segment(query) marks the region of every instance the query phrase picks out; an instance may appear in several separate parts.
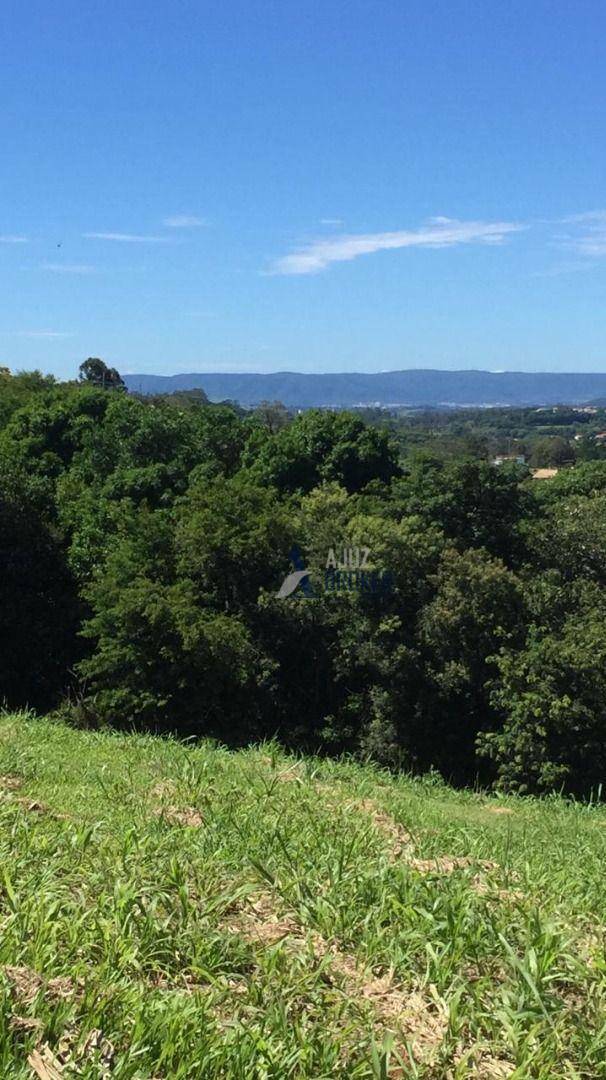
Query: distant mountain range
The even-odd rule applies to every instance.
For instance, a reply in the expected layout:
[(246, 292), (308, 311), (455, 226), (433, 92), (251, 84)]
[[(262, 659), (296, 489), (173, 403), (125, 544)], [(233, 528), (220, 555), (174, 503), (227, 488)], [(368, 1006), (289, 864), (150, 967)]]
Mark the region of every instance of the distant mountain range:
[(234, 400), (245, 406), (254, 406), (265, 400), (280, 400), (289, 408), (374, 406), (458, 407), (469, 406), (533, 406), (564, 404), (587, 404), (606, 396), (606, 373), (528, 373), (507, 371), (411, 369), (398, 371), (371, 373), (308, 373), (286, 372), (268, 373), (196, 373), (167, 376), (139, 374), (131, 374), (124, 377), (129, 390), (145, 394), (170, 393), (180, 390), (202, 388), (211, 401)]

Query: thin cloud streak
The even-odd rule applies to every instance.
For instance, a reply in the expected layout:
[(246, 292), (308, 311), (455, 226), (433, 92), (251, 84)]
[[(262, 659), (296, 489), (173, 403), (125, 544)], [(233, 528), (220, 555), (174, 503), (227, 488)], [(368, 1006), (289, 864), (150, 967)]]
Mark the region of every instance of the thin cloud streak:
[(585, 212), (578, 214), (568, 216), (564, 218), (560, 219), (561, 223), (576, 223), (599, 222), (606, 223), (606, 210), (595, 210), (593, 211)]
[(11, 336), (28, 338), (33, 339), (49, 339), (74, 337), (75, 335), (70, 332), (62, 332), (50, 330), (29, 330), (25, 331), (17, 331), (11, 332)]
[(577, 262), (559, 263), (545, 270), (534, 272), (531, 276), (534, 278), (553, 278), (561, 276), (589, 270), (593, 268), (591, 262), (586, 261), (584, 262)]
[(74, 264), (52, 263), (43, 263), (39, 268), (45, 271), (56, 273), (83, 275), (87, 275), (95, 273), (97, 268), (95, 266), (87, 264)]
[(594, 258), (598, 258), (606, 256), (606, 226), (602, 231), (593, 233), (568, 242), (568, 246), (580, 254)]
[(164, 219), (163, 226), (170, 228), (193, 228), (206, 226), (208, 224), (205, 219), (192, 215), (187, 215), (183, 214), (179, 215), (170, 216)]
[(278, 275), (291, 275), (312, 274), (320, 272), (335, 262), (351, 261), (361, 256), (381, 251), (415, 247), (423, 247), (436, 249), (471, 243), (494, 245), (502, 244), (510, 234), (521, 231), (527, 226), (511, 222), (460, 221), (443, 217), (432, 218), (422, 229), (360, 235), (347, 235), (312, 242), (275, 261), (269, 272)]
[(569, 234), (559, 238), (562, 245), (569, 249), (589, 258), (600, 258), (606, 256), (606, 210), (596, 210), (563, 218), (561, 223), (581, 227), (576, 234)]
[(85, 239), (97, 239), (115, 242), (134, 243), (167, 243), (167, 237), (162, 237), (146, 235), (141, 235), (107, 232), (89, 232), (82, 234)]
[(0, 243), (7, 244), (22, 244), (30, 242), (27, 237), (19, 235), (8, 235), (0, 235)]

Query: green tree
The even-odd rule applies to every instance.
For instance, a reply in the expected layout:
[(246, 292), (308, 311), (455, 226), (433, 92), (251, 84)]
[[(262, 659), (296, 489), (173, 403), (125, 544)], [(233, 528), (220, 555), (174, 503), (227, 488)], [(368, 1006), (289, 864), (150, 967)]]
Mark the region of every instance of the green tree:
[(275, 589), (281, 575), (285, 555), (296, 538), (293, 531), (292, 517), (271, 489), (250, 482), (245, 475), (228, 479), (220, 477), (211, 483), (194, 480), (186, 496), (178, 504), (176, 522), (176, 548), (179, 560), (179, 571), (195, 584), (200, 601), (219, 611), (242, 612), (255, 606), (262, 589)]
[(536, 468), (551, 467), (560, 467), (575, 461), (575, 450), (572, 444), (566, 439), (560, 436), (540, 438), (534, 445), (531, 456), (531, 465)]
[(598, 491), (606, 491), (606, 462), (600, 461), (591, 461), (577, 464), (574, 469), (563, 470), (547, 483), (542, 484), (534, 483), (533, 488), (535, 499), (542, 507), (575, 496), (586, 496)]
[(606, 491), (598, 491), (589, 496), (580, 495), (562, 499), (549, 505), (542, 518), (532, 520), (527, 526), (528, 544), (535, 554), (535, 562), (542, 568), (553, 567), (559, 569), (565, 579), (590, 578), (606, 586)]
[(449, 463), (423, 453), (407, 465), (405, 476), (393, 485), (394, 506), (403, 514), (414, 514), (438, 526), (448, 538), (465, 547), (483, 548), (510, 563), (518, 563), (525, 554), (520, 525), (525, 517), (532, 512), (534, 492), (521, 487), (521, 480), (529, 474), (524, 467), (494, 467), (486, 463), (464, 460)]
[(174, 511), (122, 507), (124, 521), (106, 558), (84, 590), (91, 612), (83, 629), (92, 649), (77, 668), (86, 688), (88, 707), (104, 720), (117, 725), (134, 725), (165, 731), (212, 735), (233, 743), (260, 734), (259, 688), (267, 674), (267, 664), (240, 616), (216, 611), (200, 597), (196, 582), (178, 570), (179, 555), (174, 544)]
[(56, 385), (55, 380), (52, 376), (44, 376), (39, 371), (21, 372), (12, 376), (8, 368), (0, 368), (0, 431), (3, 429), (17, 410), (29, 404), (32, 399), (39, 394), (47, 392)]
[(496, 766), (499, 786), (524, 793), (564, 789), (586, 795), (602, 786), (606, 772), (606, 591), (581, 583), (568, 589), (568, 610), (558, 625), (550, 627), (553, 607), (543, 611), (541, 621), (530, 625), (524, 647), (520, 649), (504, 648), (497, 660), (498, 670), (491, 701), (500, 716), (500, 723), (479, 735), (478, 750)]
[(83, 651), (76, 635), (81, 612), (74, 581), (68, 569), (65, 547), (58, 532), (46, 518), (43, 501), (36, 497), (35, 486), (15, 468), (4, 462), (0, 475), (0, 701), (12, 708), (28, 707), (44, 710), (54, 707), (70, 682), (70, 669)]
[(243, 461), (260, 481), (276, 488), (281, 492), (308, 492), (324, 481), (336, 481), (350, 492), (360, 491), (373, 480), (388, 482), (399, 473), (396, 448), (388, 433), (368, 426), (359, 418), (348, 413), (338, 413), (310, 410), (271, 437), (266, 432), (261, 439), (253, 437)]
[(254, 417), (269, 433), (273, 435), (288, 425), (291, 419), (290, 414), (281, 401), (262, 401), (254, 411)]
[(103, 389), (120, 389), (124, 388), (124, 382), (118, 371), (114, 368), (108, 367), (102, 359), (90, 357), (79, 366), (79, 377), (81, 381), (86, 382)]
[(34, 474), (44, 478), (52, 484), (61, 473), (72, 464), (75, 454), (82, 449), (88, 433), (98, 431), (110, 398), (100, 390), (90, 387), (78, 389), (74, 386), (53, 386), (27, 395), (24, 404), (13, 412), (0, 437), (0, 448), (29, 475)]
[(435, 595), (419, 615), (419, 641), (423, 664), (423, 677), (413, 743), (419, 767), (435, 766), (447, 777), (458, 782), (469, 782), (477, 770), (475, 744), (478, 731), (490, 721), (491, 705), (488, 684), (495, 671), (494, 655), (504, 646), (521, 641), (524, 625), (524, 604), (521, 583), (501, 562), (479, 551), (460, 552), (450, 549), (445, 551), (435, 582)]

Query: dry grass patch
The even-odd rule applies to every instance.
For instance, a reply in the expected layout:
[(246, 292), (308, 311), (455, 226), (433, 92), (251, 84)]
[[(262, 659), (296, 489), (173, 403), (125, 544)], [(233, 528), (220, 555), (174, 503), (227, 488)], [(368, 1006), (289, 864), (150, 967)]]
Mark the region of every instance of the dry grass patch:
[(194, 807), (189, 807), (181, 808), (171, 805), (166, 805), (154, 808), (154, 813), (158, 816), (164, 818), (172, 824), (177, 824), (186, 827), (200, 828), (204, 822), (201, 812)]
[(37, 813), (51, 813), (50, 808), (37, 800), (33, 800), (23, 797), (19, 797), (16, 801), (25, 808), (28, 812)]
[(194, 806), (179, 807), (168, 799), (174, 799), (177, 786), (172, 779), (162, 779), (151, 790), (150, 795), (154, 803), (153, 814), (159, 817), (163, 817), (172, 824), (197, 828), (203, 825), (203, 817), (201, 812)]
[(51, 1051), (49, 1045), (44, 1045), (41, 1050), (35, 1049), (28, 1057), (28, 1062), (35, 1076), (42, 1080), (59, 1080), (63, 1077), (64, 1071), (63, 1066)]
[(6, 796), (11, 803), (21, 805), (27, 812), (44, 814), (48, 814), (57, 819), (67, 819), (68, 815), (53, 811), (50, 807), (40, 801), (27, 796), (14, 794), (23, 787), (23, 778), (9, 774), (0, 776), (0, 796)]
[(485, 871), (492, 871), (498, 868), (498, 864), (493, 861), (476, 859), (471, 856), (450, 856), (446, 855), (423, 859), (414, 857), (414, 839), (411, 833), (377, 805), (372, 799), (362, 799), (350, 804), (370, 817), (373, 825), (380, 833), (390, 841), (391, 847), (390, 856), (394, 860), (404, 857), (411, 868), (422, 874), (450, 874), (459, 869), (478, 867)]
[[(464, 1065), (466, 1070), (465, 1075), (476, 1080), (506, 1080), (514, 1074), (515, 1066), (508, 1060), (494, 1056), (487, 1050), (472, 1049), (468, 1052), (458, 1056), (456, 1063), (459, 1067)], [(455, 1074), (452, 1070), (448, 1070), (444, 1080), (452, 1080)]]
[(14, 966), (6, 965), (1, 969), (9, 982), (15, 1000), (21, 1005), (30, 1005), (41, 991), (46, 1000), (53, 1003), (69, 998), (82, 989), (81, 981), (77, 981), (68, 976), (63, 976), (46, 979), (31, 968), (24, 966)]
[(350, 804), (369, 816), (374, 827), (385, 837), (390, 841), (392, 858), (396, 859), (404, 855), (409, 855), (414, 848), (414, 842), (411, 833), (403, 826), (398, 823), (371, 799), (365, 798)]
[(23, 784), (22, 778), (15, 775), (9, 775), (0, 776), (0, 790), (3, 792), (19, 790)]
[(176, 782), (172, 779), (164, 778), (156, 783), (149, 793), (154, 800), (163, 800), (170, 796), (171, 798), (173, 796), (176, 789)]
[(422, 874), (438, 873), (444, 875), (448, 875), (459, 869), (465, 869), (476, 866), (489, 871), (498, 869), (498, 864), (488, 860), (479, 860), (469, 856), (437, 856), (429, 859), (410, 859), (408, 864), (413, 869)]
[(28, 797), (18, 796), (13, 800), (29, 813), (49, 816), (56, 820), (66, 821), (71, 819), (71, 815), (56, 811), (46, 804), (37, 800)]
[(476, 894), (498, 902), (520, 903), (527, 899), (526, 895), (519, 889), (514, 889), (499, 887), (492, 882), (488, 881), (479, 874), (473, 877), (472, 886)]
[(196, 993), (208, 993), (208, 986), (201, 983), (185, 972), (180, 972), (178, 977), (170, 977), (157, 972), (148, 978), (147, 983), (151, 989), (166, 992), (173, 992), (191, 996)]
[(9, 1028), (17, 1034), (23, 1034), (27, 1035), (33, 1032), (42, 1032), (44, 1025), (40, 1019), (32, 1017), (24, 1017), (14, 1014), (9, 1018)]
[(350, 1004), (357, 1010), (369, 1007), (377, 1025), (400, 1035), (406, 1043), (398, 1048), (401, 1055), (407, 1054), (409, 1044), (417, 1062), (431, 1063), (446, 1033), (448, 1024), (448, 1010), (435, 992), (430, 998), (419, 990), (407, 990), (394, 983), (393, 971), (377, 974), (359, 962), (357, 958), (326, 939), (316, 931), (301, 926), (292, 914), (277, 911), (275, 897), (264, 891), (238, 907), (222, 925), (222, 929), (240, 936), (255, 946), (266, 948), (280, 944), (290, 952), (297, 952), (310, 945), (314, 958), (322, 962), (325, 976), (345, 994)]
[(290, 915), (277, 915), (274, 898), (268, 893), (259, 893), (254, 899), (235, 906), (235, 910), (229, 913), (228, 919), (220, 925), (222, 930), (244, 937), (250, 943), (261, 946), (271, 946), (288, 937), (292, 944), (305, 940), (302, 929)]
[[(116, 1051), (110, 1040), (105, 1037), (100, 1029), (92, 1029), (83, 1041), (75, 1029), (65, 1034), (54, 1053), (47, 1043), (38, 1046), (28, 1057), (28, 1063), (39, 1080), (57, 1080), (64, 1077), (67, 1068), (69, 1075), (94, 1075), (97, 1080), (108, 1080), (111, 1074)], [(94, 1073), (88, 1070), (94, 1068)]]

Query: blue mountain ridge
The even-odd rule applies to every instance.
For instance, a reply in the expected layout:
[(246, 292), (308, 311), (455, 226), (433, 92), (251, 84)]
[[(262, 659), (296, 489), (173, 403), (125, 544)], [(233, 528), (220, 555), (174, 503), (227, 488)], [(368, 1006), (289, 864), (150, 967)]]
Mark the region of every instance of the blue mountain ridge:
[(253, 406), (265, 400), (279, 400), (291, 408), (325, 407), (382, 406), (533, 406), (564, 404), (587, 404), (598, 398), (606, 398), (606, 373), (566, 373), (466, 370), (410, 369), (375, 373), (307, 373), (286, 371), (270, 373), (196, 373), (169, 375), (129, 374), (123, 377), (130, 391), (146, 394), (169, 393), (180, 390), (202, 388), (211, 401), (234, 400), (245, 406)]

